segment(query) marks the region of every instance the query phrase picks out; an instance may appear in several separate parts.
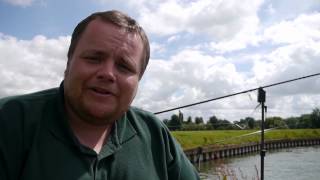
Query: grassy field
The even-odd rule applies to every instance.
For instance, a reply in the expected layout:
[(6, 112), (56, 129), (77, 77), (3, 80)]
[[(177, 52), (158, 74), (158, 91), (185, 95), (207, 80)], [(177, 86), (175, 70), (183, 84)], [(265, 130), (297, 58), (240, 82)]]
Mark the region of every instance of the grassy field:
[[(173, 131), (172, 133), (175, 138), (179, 141), (184, 150), (189, 149), (201, 146), (214, 145), (221, 145), (242, 144), (252, 142), (260, 142), (260, 133), (256, 134), (248, 135), (248, 134), (256, 132), (256, 130), (215, 130), (213, 131)], [(296, 130), (289, 129), (284, 130), (272, 130), (265, 133), (265, 140), (293, 139), (312, 138), (320, 138), (320, 129), (294, 129)]]

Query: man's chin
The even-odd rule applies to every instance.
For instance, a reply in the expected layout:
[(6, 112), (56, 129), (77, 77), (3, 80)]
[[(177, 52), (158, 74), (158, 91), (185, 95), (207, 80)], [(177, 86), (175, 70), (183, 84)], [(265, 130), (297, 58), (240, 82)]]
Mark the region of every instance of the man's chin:
[(106, 109), (102, 110), (104, 111), (98, 111), (100, 110), (96, 109), (92, 111), (90, 111), (89, 115), (89, 119), (87, 120), (91, 121), (92, 124), (101, 125), (113, 124), (118, 118), (120, 118), (115, 111), (106, 111)]
[(113, 125), (116, 120), (106, 117), (98, 116), (90, 116), (90, 118), (87, 118), (85, 121), (89, 124), (96, 126), (102, 126)]

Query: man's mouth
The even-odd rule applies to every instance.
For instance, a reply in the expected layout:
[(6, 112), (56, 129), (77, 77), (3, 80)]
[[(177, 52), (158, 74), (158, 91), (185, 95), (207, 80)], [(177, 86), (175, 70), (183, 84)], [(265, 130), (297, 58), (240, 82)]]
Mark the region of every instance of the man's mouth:
[(94, 88), (91, 88), (94, 92), (102, 95), (113, 95), (115, 94), (111, 91), (107, 89), (96, 87), (92, 87)]

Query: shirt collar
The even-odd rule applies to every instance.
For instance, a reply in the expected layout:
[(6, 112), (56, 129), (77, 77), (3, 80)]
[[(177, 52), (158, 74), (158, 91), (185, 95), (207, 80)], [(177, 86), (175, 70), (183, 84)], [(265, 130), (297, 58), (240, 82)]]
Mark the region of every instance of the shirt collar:
[[(58, 139), (69, 145), (73, 145), (88, 153), (88, 148), (84, 149), (73, 133), (69, 124), (68, 121), (65, 108), (63, 81), (62, 81), (58, 90), (57, 96), (53, 102), (53, 106), (47, 106), (45, 114), (50, 114), (49, 119), (48, 127), (53, 135)], [(114, 128), (111, 133), (106, 143), (102, 149), (99, 155), (100, 158), (106, 157), (112, 154), (121, 149), (122, 145), (124, 144), (134, 137), (137, 133), (132, 123), (128, 118), (128, 113), (129, 109), (120, 119), (115, 122)], [(49, 111), (54, 111), (53, 112), (47, 112)]]

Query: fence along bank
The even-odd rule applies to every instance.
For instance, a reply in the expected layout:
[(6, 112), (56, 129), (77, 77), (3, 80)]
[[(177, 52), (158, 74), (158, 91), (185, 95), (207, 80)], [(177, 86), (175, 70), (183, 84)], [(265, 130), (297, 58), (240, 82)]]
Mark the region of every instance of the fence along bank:
[[(255, 143), (251, 143), (240, 145), (210, 146), (199, 147), (197, 148), (186, 150), (184, 151), (186, 155), (190, 160), (193, 163), (201, 162), (231, 157), (243, 155), (253, 153), (259, 152), (260, 150), (260, 144), (261, 143), (257, 142)], [(267, 150), (271, 150), (285, 148), (302, 147), (307, 146), (311, 146), (320, 145), (320, 138), (313, 138), (311, 139), (299, 139), (293, 140), (289, 139), (279, 140), (274, 140), (266, 141), (265, 144), (265, 149)]]

